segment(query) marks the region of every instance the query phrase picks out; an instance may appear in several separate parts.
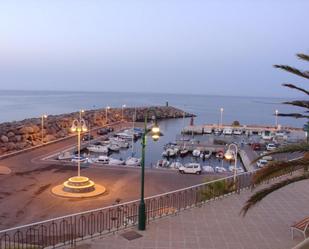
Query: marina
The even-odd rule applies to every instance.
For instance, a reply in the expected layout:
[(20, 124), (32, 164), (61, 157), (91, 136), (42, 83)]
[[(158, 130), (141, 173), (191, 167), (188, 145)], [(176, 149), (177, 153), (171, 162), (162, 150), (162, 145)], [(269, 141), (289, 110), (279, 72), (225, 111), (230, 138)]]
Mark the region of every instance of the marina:
[[(146, 156), (146, 168), (168, 169), (181, 171), (179, 168), (187, 165), (194, 164), (200, 165), (202, 172), (208, 174), (215, 173), (224, 174), (233, 173), (235, 169), (234, 164), (234, 160), (225, 160), (225, 154), (228, 149), (228, 144), (234, 144), (238, 147), (237, 158), (237, 172), (251, 171), (263, 166), (263, 163), (255, 164), (251, 163), (256, 157), (265, 151), (269, 150), (270, 146), (278, 147), (284, 144), (306, 140), (305, 132), (298, 128), (286, 127), (278, 127), (281, 129), (269, 126), (261, 126), (253, 125), (234, 127), (223, 125), (219, 127), (212, 125), (191, 125), (177, 130), (164, 129), (163, 135), (159, 142), (154, 142), (149, 139), (149, 148), (152, 152), (148, 158)], [(120, 129), (103, 135), (100, 132), (94, 133), (95, 139), (86, 141), (82, 144), (81, 150), (84, 166), (91, 167), (91, 165), (102, 166), (106, 165), (123, 167), (127, 166), (132, 167), (140, 166), (141, 159), (140, 156), (141, 142), (140, 138), (143, 132), (142, 127), (143, 123), (127, 123), (124, 127), (120, 125)], [(63, 153), (57, 155), (56, 159), (67, 162), (74, 161), (68, 154), (74, 156), (76, 152), (73, 147), (70, 151), (66, 151), (66, 158)], [(189, 118), (182, 120), (165, 120), (159, 122), (162, 126), (171, 121), (175, 123), (184, 122), (190, 122)]]

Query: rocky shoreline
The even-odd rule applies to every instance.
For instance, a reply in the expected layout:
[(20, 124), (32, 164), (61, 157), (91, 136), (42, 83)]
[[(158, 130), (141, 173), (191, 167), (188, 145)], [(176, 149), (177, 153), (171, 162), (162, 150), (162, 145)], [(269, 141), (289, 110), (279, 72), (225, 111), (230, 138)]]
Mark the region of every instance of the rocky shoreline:
[[(30, 148), (42, 144), (42, 131), (43, 133), (43, 143), (50, 142), (58, 139), (68, 137), (70, 134), (70, 130), (73, 120), (79, 117), (79, 112), (75, 112), (71, 113), (58, 115), (49, 115), (44, 121), (43, 132), (41, 125), (41, 118), (32, 118), (19, 121), (0, 123), (0, 156), (17, 151)], [(182, 110), (169, 106), (154, 106), (150, 107), (123, 108), (123, 119), (126, 121), (132, 121), (136, 108), (136, 121), (144, 121), (144, 117), (147, 111), (148, 120), (155, 116), (158, 120), (174, 118), (182, 118), (184, 113)], [(122, 108), (112, 108), (108, 110), (108, 117), (106, 121), (106, 109), (87, 110), (81, 115), (91, 129), (101, 127), (109, 123), (113, 123), (122, 120)], [(185, 113), (185, 117), (191, 117), (195, 114)]]

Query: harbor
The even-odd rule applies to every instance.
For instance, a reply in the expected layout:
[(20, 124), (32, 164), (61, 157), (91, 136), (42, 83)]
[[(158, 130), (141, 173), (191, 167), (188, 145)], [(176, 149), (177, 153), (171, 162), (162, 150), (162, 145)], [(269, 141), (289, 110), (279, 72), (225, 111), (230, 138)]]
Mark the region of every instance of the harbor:
[[(211, 174), (232, 174), (234, 170), (234, 160), (226, 160), (225, 154), (228, 150), (229, 145), (233, 144), (237, 146), (237, 172), (253, 171), (260, 167), (258, 164), (252, 162), (256, 157), (266, 152), (269, 144), (279, 147), (285, 144), (303, 141), (307, 138), (305, 132), (298, 128), (288, 127), (276, 127), (256, 125), (240, 126), (234, 127), (226, 125), (217, 126), (211, 125), (191, 125), (180, 128), (179, 123), (190, 122), (190, 118), (185, 119), (167, 120), (158, 122), (160, 126), (164, 127), (162, 136), (156, 143), (148, 139), (147, 146), (151, 153), (147, 153), (145, 168), (180, 170), (178, 169), (184, 165), (197, 164), (201, 166), (202, 173)], [(83, 141), (81, 149), (82, 159), (84, 167), (89, 167), (96, 166), (100, 168), (106, 166), (135, 167), (139, 167), (141, 162), (141, 141), (140, 139), (143, 132), (143, 123), (139, 122), (133, 123), (127, 122), (111, 132), (107, 132), (102, 135), (98, 134), (100, 130), (88, 134)], [(47, 159), (72, 164), (76, 163), (76, 148), (71, 148), (65, 152), (59, 153)], [(178, 123), (178, 130), (168, 128), (168, 122)], [(151, 127), (151, 122), (147, 127)]]

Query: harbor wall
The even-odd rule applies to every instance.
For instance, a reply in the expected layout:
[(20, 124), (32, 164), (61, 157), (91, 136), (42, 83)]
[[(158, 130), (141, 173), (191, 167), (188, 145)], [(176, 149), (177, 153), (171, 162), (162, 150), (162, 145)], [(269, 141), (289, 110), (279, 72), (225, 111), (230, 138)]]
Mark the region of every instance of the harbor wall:
[[(57, 115), (50, 115), (44, 119), (43, 131), (42, 126), (41, 117), (37, 118), (31, 118), (19, 121), (0, 123), (0, 156), (14, 152), (38, 146), (42, 143), (42, 131), (44, 144), (52, 141), (67, 137), (71, 134), (70, 129), (74, 119), (79, 118), (79, 112), (74, 112)], [(106, 117), (106, 109), (86, 110), (82, 113), (82, 117), (86, 122), (87, 126), (91, 129), (101, 127), (108, 124), (123, 120), (131, 122), (136, 111), (136, 121), (144, 121), (146, 112), (149, 120), (154, 117), (159, 120), (174, 118), (182, 118), (184, 114), (187, 118), (195, 115), (188, 113), (171, 106), (151, 106), (153, 107), (119, 108), (112, 108), (107, 111), (107, 120)]]

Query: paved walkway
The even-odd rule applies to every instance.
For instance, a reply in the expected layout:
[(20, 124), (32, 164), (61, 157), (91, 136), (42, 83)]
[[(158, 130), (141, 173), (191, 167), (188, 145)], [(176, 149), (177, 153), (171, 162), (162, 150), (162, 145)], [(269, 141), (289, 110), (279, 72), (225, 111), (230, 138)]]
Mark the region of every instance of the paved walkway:
[(304, 181), (286, 187), (274, 193), (261, 202), (261, 203), (249, 212), (245, 218), (240, 216), (239, 212), (243, 204), (251, 193), (250, 191), (244, 191), (239, 195), (235, 195), (219, 200), (211, 202), (199, 208), (195, 208), (181, 212), (177, 215), (163, 218), (149, 224), (146, 231), (140, 232), (135, 229), (130, 229), (139, 232), (143, 237), (129, 241), (121, 235), (126, 231), (122, 231), (114, 235), (103, 236), (102, 238), (96, 238), (92, 240), (84, 241), (75, 247), (81, 249), (143, 249), (234, 249), (290, 249), (298, 243), (303, 240), (303, 235), (296, 233), (294, 240), (292, 240), (289, 228), (291, 224), (309, 215), (308, 202), (309, 204), (309, 181)]

